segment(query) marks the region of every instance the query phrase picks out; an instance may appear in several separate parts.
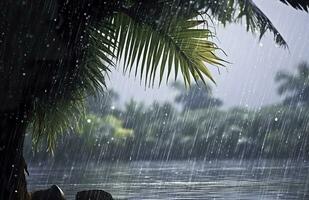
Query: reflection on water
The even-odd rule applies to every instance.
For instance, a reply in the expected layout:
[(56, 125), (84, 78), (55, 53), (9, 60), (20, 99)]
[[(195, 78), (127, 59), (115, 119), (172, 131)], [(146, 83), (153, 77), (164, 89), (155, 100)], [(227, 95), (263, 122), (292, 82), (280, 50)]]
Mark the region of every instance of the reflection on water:
[(49, 166), (41, 167), (34, 167), (30, 168), (29, 187), (30, 191), (49, 187), (52, 184), (58, 184), (65, 192), (67, 199), (73, 199), (77, 191), (89, 189), (102, 189), (108, 191), (117, 199), (240, 199), (244, 200), (303, 199), (309, 199), (309, 163), (304, 162), (298, 163), (287, 161), (259, 160), (261, 161), (220, 161), (204, 162), (200, 161), (154, 162), (106, 163), (99, 165), (88, 164), (84, 166), (65, 167), (65, 168)]

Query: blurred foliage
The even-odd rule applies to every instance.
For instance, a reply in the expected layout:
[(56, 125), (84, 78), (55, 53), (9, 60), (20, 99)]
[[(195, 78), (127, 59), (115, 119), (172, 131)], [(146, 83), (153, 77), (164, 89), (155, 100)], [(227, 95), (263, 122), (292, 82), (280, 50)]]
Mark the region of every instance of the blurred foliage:
[[(309, 159), (309, 105), (304, 103), (295, 106), (287, 105), (285, 101), (281, 104), (265, 106), (255, 110), (238, 107), (223, 110), (215, 106), (208, 106), (192, 107), (187, 106), (182, 112), (170, 103), (155, 103), (148, 105), (131, 100), (125, 104), (123, 109), (117, 109), (107, 112), (94, 112), (87, 114), (79, 133), (75, 134), (71, 133), (57, 140), (59, 145), (56, 149), (54, 160), (61, 163), (71, 162), (90, 161), (100, 162), (104, 160), (136, 160), (143, 159), (147, 160), (196, 159), (228, 159), (232, 158), (243, 159), (272, 158), (272, 159), (291, 158), (300, 160)], [(27, 157), (39, 161), (48, 157), (47, 153), (42, 152), (33, 157), (29, 148), (30, 143), (27, 142)], [(212, 97), (211, 93), (207, 93), (206, 97), (198, 100), (203, 101), (216, 98)], [(193, 94), (198, 86), (192, 86), (187, 92)], [(305, 65), (301, 65), (299, 72), (303, 70)], [(300, 77), (301, 73), (295, 77)]]
[(88, 113), (92, 113), (101, 116), (105, 115), (113, 110), (114, 105), (112, 104), (115, 103), (119, 98), (119, 94), (117, 94), (114, 90), (110, 89), (99, 94), (88, 96), (86, 102), (86, 109)]
[[(253, 158), (284, 158), (309, 159), (309, 107), (299, 107), (291, 109), (283, 105), (268, 106), (255, 111), (241, 108), (234, 108), (227, 110), (221, 110), (214, 108), (209, 108), (179, 112), (168, 103), (163, 104), (155, 103), (149, 107), (131, 100), (119, 118), (112, 115), (108, 115), (102, 118), (92, 114), (87, 116), (84, 127), (79, 134), (69, 134), (58, 139), (58, 145), (55, 152), (55, 161), (60, 162), (116, 160), (147, 159), (145, 160), (168, 159), (208, 159)], [(40, 160), (48, 157), (48, 153), (39, 153), (31, 159)], [(30, 151), (26, 151), (27, 157), (31, 157)]]
[(210, 85), (204, 85), (202, 82), (198, 81), (197, 84), (192, 85), (188, 91), (185, 85), (184, 85), (179, 82), (175, 82), (172, 87), (178, 90), (178, 94), (175, 98), (175, 102), (181, 104), (183, 108), (183, 110), (191, 110), (207, 108), (214, 107), (220, 107), (223, 103), (220, 99), (216, 98), (213, 97), (212, 93), (212, 89)]
[(307, 63), (301, 63), (300, 65), (299, 63), (297, 70), (297, 74), (293, 74), (285, 71), (281, 71), (277, 74), (276, 79), (276, 81), (280, 84), (278, 89), (278, 93), (285, 96), (284, 103), (292, 106), (299, 105), (304, 105), (309, 106), (309, 64)]

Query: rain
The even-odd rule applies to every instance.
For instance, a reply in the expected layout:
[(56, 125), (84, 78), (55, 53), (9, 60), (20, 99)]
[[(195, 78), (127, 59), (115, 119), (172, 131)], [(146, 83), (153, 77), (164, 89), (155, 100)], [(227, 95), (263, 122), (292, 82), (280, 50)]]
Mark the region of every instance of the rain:
[(122, 1), (88, 0), (79, 1), (43, 0), (37, 2), (18, 0), (2, 0), (0, 6), (0, 200), (109, 200), (113, 199), (144, 200), (163, 199), (282, 200), (309, 200), (309, 4), (307, 0), (216, 0), (168, 0), (162, 1), (126, 0)]

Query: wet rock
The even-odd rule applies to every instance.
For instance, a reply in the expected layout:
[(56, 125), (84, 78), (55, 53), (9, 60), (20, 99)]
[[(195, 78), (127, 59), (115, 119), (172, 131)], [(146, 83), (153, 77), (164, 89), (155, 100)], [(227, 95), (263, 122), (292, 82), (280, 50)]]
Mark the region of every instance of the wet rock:
[(56, 185), (52, 185), (49, 189), (36, 191), (32, 193), (31, 194), (31, 200), (65, 200), (64, 194), (62, 190)]
[(111, 194), (102, 190), (89, 190), (85, 191), (81, 191), (76, 194), (76, 200), (113, 200), (113, 198)]

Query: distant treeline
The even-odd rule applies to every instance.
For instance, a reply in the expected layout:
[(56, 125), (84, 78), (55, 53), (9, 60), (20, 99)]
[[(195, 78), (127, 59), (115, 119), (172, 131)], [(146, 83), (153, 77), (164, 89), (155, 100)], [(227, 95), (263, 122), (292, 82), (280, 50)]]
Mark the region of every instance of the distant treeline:
[[(110, 96), (105, 95), (100, 99), (89, 98), (87, 115), (80, 123), (80, 127), (69, 131), (57, 139), (57, 146), (53, 153), (53, 157), (47, 152), (41, 149), (45, 141), (41, 141), (37, 148), (38, 152), (34, 154), (31, 147), (31, 139), (28, 135), (26, 141), (25, 156), (27, 160), (37, 162), (52, 160), (58, 163), (87, 162), (101, 162), (105, 160), (166, 160), (189, 159), (227, 159), (234, 158), (245, 159), (268, 158), (292, 158), (301, 160), (309, 158), (309, 84), (308, 80), (309, 70), (308, 65), (303, 64), (299, 66), (298, 75), (292, 75), (281, 71), (275, 79), (282, 82), (279, 88), (279, 94), (287, 94), (283, 102), (276, 105), (266, 106), (255, 110), (243, 108), (221, 109), (222, 101), (213, 97), (209, 87), (194, 85), (189, 90), (185, 90), (183, 85), (178, 83), (172, 86), (180, 92), (175, 99), (175, 103), (181, 104), (182, 110), (176, 109), (173, 103), (154, 103), (150, 106), (146, 106), (133, 100), (129, 101), (122, 110), (117, 110), (112, 103), (117, 96), (113, 91)], [(301, 76), (304, 80), (300, 81)]]

